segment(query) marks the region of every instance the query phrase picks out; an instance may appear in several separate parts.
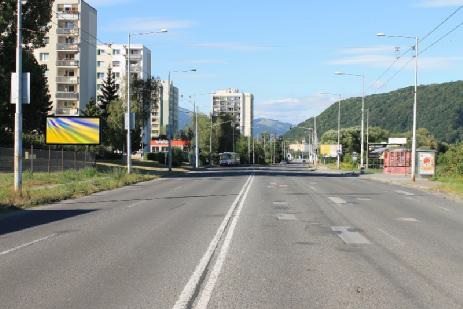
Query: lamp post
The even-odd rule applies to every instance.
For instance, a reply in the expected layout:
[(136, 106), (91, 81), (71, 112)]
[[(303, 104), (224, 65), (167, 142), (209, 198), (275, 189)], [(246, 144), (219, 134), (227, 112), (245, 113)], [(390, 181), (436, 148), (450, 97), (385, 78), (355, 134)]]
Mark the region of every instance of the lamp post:
[(360, 167), (360, 171), (363, 172), (364, 166), (364, 119), (365, 99), (365, 76), (362, 74), (354, 74), (342, 72), (335, 72), (335, 75), (342, 75), (360, 77), (362, 78), (362, 97), (361, 118), (361, 150)]
[(325, 92), (324, 92), (320, 94), (327, 95), (333, 95), (338, 97), (338, 121), (337, 140), (337, 168), (339, 171), (340, 167), (340, 128), (341, 110), (341, 98), (342, 98), (341, 94), (336, 94)]
[(131, 153), (131, 117), (130, 110), (131, 112), (130, 95), (130, 90), (131, 86), (130, 83), (131, 73), (130, 69), (131, 39), (134, 36), (140, 36), (154, 34), (165, 33), (169, 31), (166, 29), (161, 29), (158, 31), (147, 32), (135, 33), (129, 33), (128, 36), (127, 64), (127, 114), (126, 118), (127, 130), (127, 173), (130, 174), (132, 170)]
[(167, 90), (169, 101), (168, 103), (169, 119), (167, 127), (168, 147), (168, 169), (170, 173), (172, 170), (172, 146), (173, 124), (173, 115), (171, 107), (171, 73), (180, 73), (195, 72), (198, 70), (194, 69), (193, 69), (188, 70), (174, 71), (169, 71), (168, 78), (168, 92)]
[(15, 127), (15, 132), (14, 136), (15, 140), (14, 147), (14, 191), (22, 194), (22, 154), (23, 150), (22, 141), (22, 97), (22, 31), (22, 0), (17, 0), (17, 38), (16, 61), (16, 68), (17, 86), (16, 100)]
[(377, 33), (377, 37), (400, 38), (411, 39), (415, 40), (415, 47), (414, 45), (415, 53), (415, 62), (414, 83), (415, 81), (414, 90), (414, 94), (413, 117), (412, 150), (411, 175), (411, 180), (415, 183), (416, 175), (416, 134), (417, 102), (417, 98), (418, 76), (418, 67), (419, 45), (419, 37), (417, 36), (388, 35), (381, 33)]

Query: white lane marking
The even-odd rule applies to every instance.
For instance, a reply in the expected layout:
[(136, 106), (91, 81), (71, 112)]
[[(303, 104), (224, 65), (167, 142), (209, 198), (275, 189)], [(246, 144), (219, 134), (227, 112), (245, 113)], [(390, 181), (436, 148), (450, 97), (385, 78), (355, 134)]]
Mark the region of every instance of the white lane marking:
[(395, 219), (398, 221), (407, 222), (417, 222), (419, 221), (415, 218), (404, 217), (400, 217)]
[(395, 192), (400, 194), (402, 195), (409, 196), (413, 196), (416, 194), (406, 191), (401, 190), (396, 190)]
[(288, 221), (292, 221), (297, 220), (294, 214), (286, 214), (282, 213), (284, 214), (277, 214), (275, 215), (278, 220)]
[(142, 200), (127, 206), (127, 208), (133, 208), (140, 205), (141, 204), (147, 202), (147, 200)]
[(225, 260), (229, 249), (238, 220), (249, 191), (252, 185), (253, 177), (242, 199), (241, 200), (234, 217), (233, 218), (226, 236), (218, 256), (215, 264), (205, 285), (200, 297), (195, 308), (202, 309), (202, 308), (206, 309), (209, 301), (211, 297)]
[(270, 182), (270, 185), (274, 186), (278, 184), (275, 182)]
[(357, 200), (362, 201), (371, 201), (371, 198), (367, 198), (357, 197)]
[(353, 229), (351, 227), (339, 226), (332, 226), (331, 228), (334, 233), (335, 231), (337, 235), (347, 244), (370, 244), (370, 241), (363, 236), (363, 235), (358, 232), (354, 231), (350, 231)]
[(445, 211), (450, 212), (450, 209), (440, 206), (439, 207), (439, 208)]
[(310, 189), (314, 191), (318, 191), (317, 190), (314, 186), (309, 186)]
[(378, 232), (379, 230), (380, 232), (388, 237), (401, 245), (404, 245), (405, 243), (403, 241), (396, 237), (384, 230), (380, 228), (377, 228)]
[(338, 197), (328, 197), (333, 203), (338, 204), (346, 204), (346, 201)]
[(286, 184), (282, 184), (278, 186), (281, 188), (285, 188), (289, 186)]
[(54, 233), (49, 235), (35, 240), (18, 246), (11, 249), (0, 252), (0, 256), (8, 254), (18, 250), (32, 245), (49, 239), (52, 237), (56, 236), (56, 233)]
[(230, 207), (224, 219), (218, 229), (215, 235), (209, 245), (205, 253), (197, 265), (194, 271), (189, 280), (182, 291), (177, 301), (173, 307), (173, 309), (180, 309), (187, 308), (192, 300), (196, 292), (197, 288), (206, 269), (230, 220), (243, 194), (250, 184), (254, 176), (249, 176), (238, 195)]
[(273, 204), (276, 205), (288, 205), (288, 202), (284, 201), (274, 201)]
[(267, 188), (272, 189), (276, 187), (273, 186), (267, 186)]

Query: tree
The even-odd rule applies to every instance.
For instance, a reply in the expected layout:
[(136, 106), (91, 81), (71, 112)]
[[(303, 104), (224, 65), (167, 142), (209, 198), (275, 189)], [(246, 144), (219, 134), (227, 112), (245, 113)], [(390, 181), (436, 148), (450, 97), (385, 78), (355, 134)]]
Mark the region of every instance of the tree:
[[(31, 72), (31, 103), (28, 105), (24, 105), (23, 126), (25, 133), (35, 130), (39, 132), (43, 132), (45, 124), (44, 119), (51, 108), (50, 97), (48, 93), (47, 78), (44, 76), (45, 68), (39, 65), (33, 55), (33, 49), (45, 46), (44, 39), (50, 27), (52, 1), (28, 1), (23, 7), (23, 45), (25, 46), (23, 50), (23, 72)], [(11, 72), (15, 72), (15, 66), (16, 62), (14, 57), (16, 48), (16, 0), (5, 0), (0, 2), (0, 113), (0, 130), (11, 135), (14, 127), (14, 121), (15, 105), (10, 104), (10, 84)]]
[(100, 117), (102, 113), (102, 109), (96, 103), (94, 99), (92, 97), (88, 103), (87, 102), (86, 108), (83, 112), (84, 116), (91, 117)]
[(106, 78), (102, 86), (101, 91), (102, 95), (99, 98), (99, 106), (102, 111), (102, 116), (104, 120), (106, 120), (108, 113), (109, 104), (115, 100), (118, 99), (118, 88), (113, 77), (112, 71), (111, 67), (108, 67), (107, 74)]

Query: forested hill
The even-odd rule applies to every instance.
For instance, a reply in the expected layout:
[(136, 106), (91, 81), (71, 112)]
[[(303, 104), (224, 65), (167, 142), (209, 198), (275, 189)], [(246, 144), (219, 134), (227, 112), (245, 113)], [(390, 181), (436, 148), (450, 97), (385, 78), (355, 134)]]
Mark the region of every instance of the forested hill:
[[(427, 128), (439, 141), (454, 142), (463, 141), (463, 81), (458, 81), (446, 83), (418, 86), (417, 128)], [(365, 108), (369, 110), (369, 120), (370, 126), (382, 127), (392, 132), (403, 132), (410, 131), (412, 127), (413, 103), (413, 87), (408, 87), (387, 93), (370, 95), (365, 98)], [(361, 97), (345, 99), (341, 103), (341, 127), (347, 127), (360, 126), (361, 118)], [(319, 137), (328, 130), (337, 128), (337, 120), (338, 106), (336, 102), (320, 114), (317, 118), (317, 130)], [(313, 127), (314, 119), (310, 118), (300, 124), (284, 135), (288, 139), (300, 139), (308, 134), (299, 127)]]

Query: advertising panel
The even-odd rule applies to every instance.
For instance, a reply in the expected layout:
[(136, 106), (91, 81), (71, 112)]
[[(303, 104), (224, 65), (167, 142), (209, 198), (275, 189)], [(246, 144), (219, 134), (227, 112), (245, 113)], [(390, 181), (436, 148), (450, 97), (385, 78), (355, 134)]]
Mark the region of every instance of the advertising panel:
[(320, 153), (322, 156), (326, 158), (327, 157), (336, 158), (338, 154), (338, 150), (340, 155), (341, 153), (342, 155), (342, 145), (339, 145), (339, 148), (337, 144), (331, 145), (327, 144), (324, 144), (320, 145)]
[(45, 133), (46, 144), (55, 145), (96, 145), (100, 144), (100, 119), (97, 117), (69, 117), (47, 117), (46, 122), (46, 135)]
[(433, 152), (418, 152), (418, 174), (423, 175), (427, 175), (431, 176), (434, 175), (435, 171), (435, 153)]

